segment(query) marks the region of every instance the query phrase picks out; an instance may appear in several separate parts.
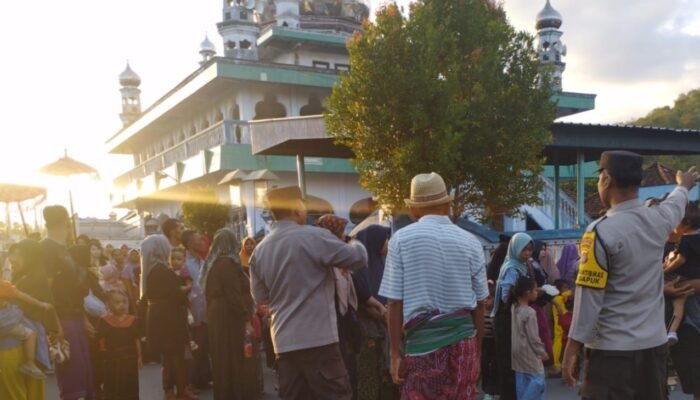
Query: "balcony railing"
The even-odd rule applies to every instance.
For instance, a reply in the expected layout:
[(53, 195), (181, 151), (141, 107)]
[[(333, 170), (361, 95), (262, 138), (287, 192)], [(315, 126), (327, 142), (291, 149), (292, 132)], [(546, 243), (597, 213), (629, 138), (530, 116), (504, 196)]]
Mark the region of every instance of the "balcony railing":
[(202, 151), (226, 144), (250, 144), (250, 133), (247, 121), (225, 120), (213, 125), (203, 130), (170, 148), (165, 150), (135, 167), (129, 171), (121, 175), (114, 180), (117, 185), (125, 185), (135, 180), (143, 178), (172, 165), (178, 162), (184, 161), (193, 156), (198, 154)]

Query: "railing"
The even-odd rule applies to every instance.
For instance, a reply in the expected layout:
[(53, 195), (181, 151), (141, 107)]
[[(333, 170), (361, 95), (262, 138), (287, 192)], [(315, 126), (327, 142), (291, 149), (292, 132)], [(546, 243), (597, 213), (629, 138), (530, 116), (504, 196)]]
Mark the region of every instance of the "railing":
[[(569, 197), (565, 192), (559, 189), (559, 214), (560, 228), (564, 229), (578, 227), (577, 208), (576, 202)], [(552, 221), (555, 221), (556, 206), (555, 208), (556, 190), (555, 183), (550, 179), (543, 176), (539, 176), (545, 185), (540, 193), (541, 204), (536, 207), (546, 215), (550, 217)], [(585, 219), (586, 224), (591, 220), (587, 215)]]
[(225, 144), (250, 144), (250, 133), (248, 123), (244, 121), (225, 120), (215, 124), (199, 132), (193, 136), (158, 154), (116, 178), (115, 183), (124, 185), (137, 179), (140, 179), (172, 165), (177, 162), (183, 161), (203, 151)]

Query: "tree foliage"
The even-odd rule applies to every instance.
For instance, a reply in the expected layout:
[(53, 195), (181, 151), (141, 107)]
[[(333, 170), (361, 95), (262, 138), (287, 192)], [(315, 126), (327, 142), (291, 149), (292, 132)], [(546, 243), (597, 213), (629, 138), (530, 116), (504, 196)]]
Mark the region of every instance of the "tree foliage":
[(216, 231), (226, 226), (229, 219), (230, 206), (220, 203), (214, 190), (210, 188), (202, 188), (189, 193), (189, 200), (184, 202), (182, 206), (183, 219), (185, 223), (203, 233), (209, 238), (213, 238)]
[(537, 202), (541, 183), (538, 176), (542, 166), (541, 150), (552, 139), (548, 129), (554, 118), (555, 107), (551, 100), (548, 74), (542, 74), (531, 36), (523, 32), (517, 32), (508, 24), (503, 10), (488, 0), (420, 0), (411, 5), (410, 18), (405, 17), (395, 3), (378, 10), (376, 21), (365, 23), (364, 33), (355, 35), (348, 45), (352, 73), (343, 74), (330, 97), (326, 119), (330, 134), (355, 152), (354, 163), (364, 187), (376, 194), (384, 205), (395, 210), (403, 209), (403, 199), (409, 195), (411, 177), (419, 173), (438, 172), (455, 193), (453, 216), (459, 216), (465, 211), (474, 211), (486, 217), (514, 213), (520, 205)]
[[(695, 89), (678, 97), (672, 107), (667, 106), (654, 109), (645, 116), (636, 120), (629, 122), (636, 125), (653, 126), (672, 128), (700, 129), (700, 89)], [(654, 157), (646, 157), (648, 162), (652, 162), (657, 161), (674, 169), (686, 169), (693, 165), (700, 165), (700, 156), (658, 156)]]

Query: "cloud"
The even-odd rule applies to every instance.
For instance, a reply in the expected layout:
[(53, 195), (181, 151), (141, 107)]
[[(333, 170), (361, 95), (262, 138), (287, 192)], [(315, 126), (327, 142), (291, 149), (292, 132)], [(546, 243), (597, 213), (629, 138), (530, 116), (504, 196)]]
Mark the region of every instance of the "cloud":
[[(700, 0), (641, 1), (637, 0), (589, 0), (585, 2), (576, 2), (569, 0), (554, 0), (553, 5), (562, 14), (564, 21), (562, 28), (564, 35), (562, 39), (569, 49), (569, 56), (566, 60), (570, 67), (567, 75), (574, 73), (594, 80), (616, 84), (673, 79), (687, 73), (686, 66), (700, 62), (700, 36), (692, 34), (694, 25), (700, 16)], [(520, 29), (534, 30), (534, 18), (541, 5), (539, 1), (512, 0), (505, 2), (505, 7), (514, 24)], [(528, 26), (522, 24), (529, 19)]]

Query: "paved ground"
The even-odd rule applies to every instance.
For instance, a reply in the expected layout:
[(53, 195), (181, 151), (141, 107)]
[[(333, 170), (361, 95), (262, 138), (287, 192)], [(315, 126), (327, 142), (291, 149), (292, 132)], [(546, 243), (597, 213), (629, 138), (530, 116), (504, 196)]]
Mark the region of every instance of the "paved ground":
[[(143, 368), (140, 374), (141, 394), (141, 400), (159, 400), (163, 398), (160, 383), (160, 367), (151, 365)], [(547, 387), (546, 400), (573, 400), (578, 398), (575, 392), (562, 384), (560, 380), (552, 379), (547, 381)], [(272, 400), (278, 398), (274, 390), (275, 378), (274, 374), (269, 370), (265, 368), (265, 394), (262, 400)], [(55, 378), (51, 375), (47, 381), (47, 400), (59, 399), (57, 389)], [(680, 389), (677, 389), (672, 393), (671, 400), (687, 400), (693, 397), (681, 394)], [(211, 391), (207, 391), (199, 394), (201, 400), (212, 400), (213, 398)]]

